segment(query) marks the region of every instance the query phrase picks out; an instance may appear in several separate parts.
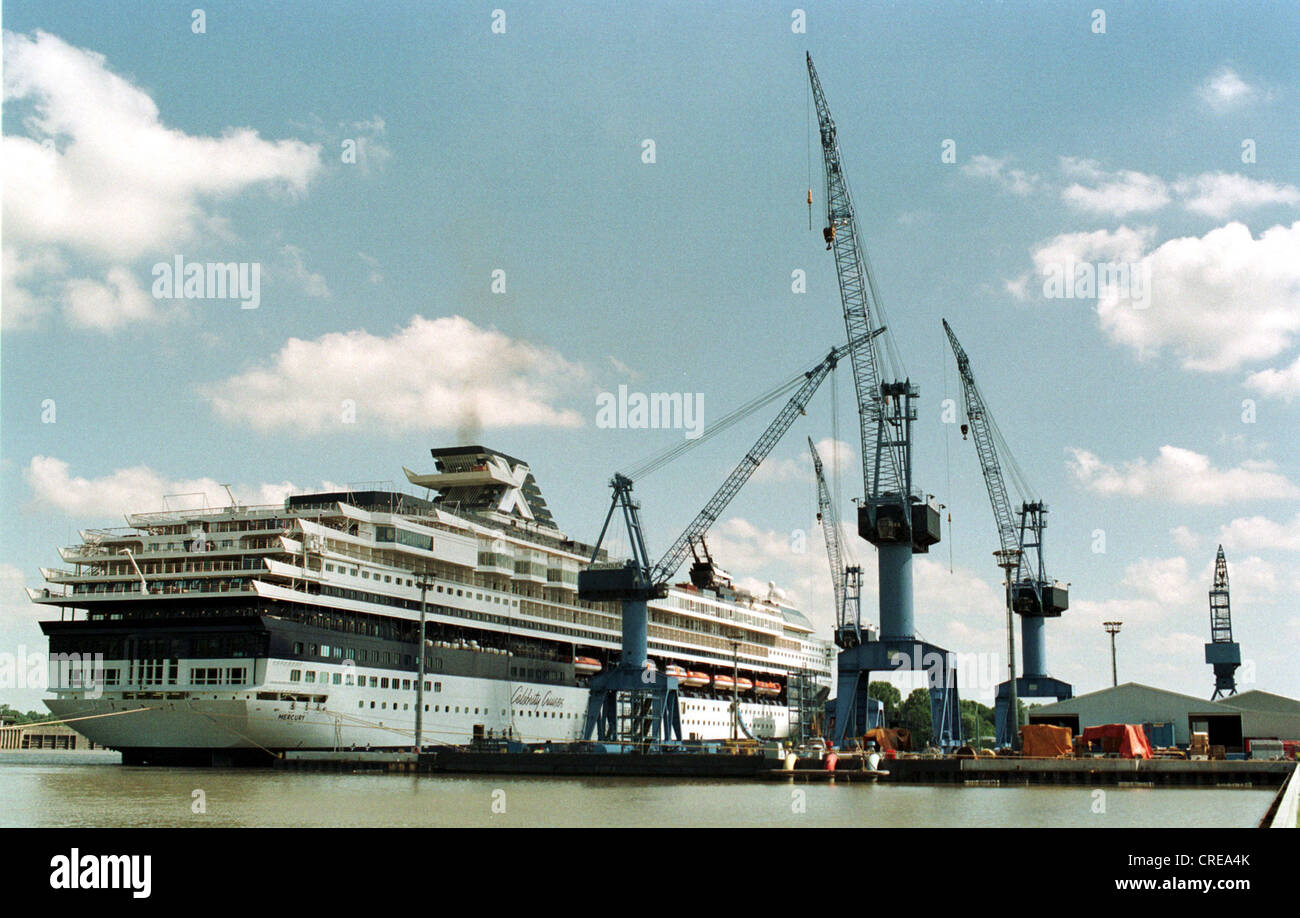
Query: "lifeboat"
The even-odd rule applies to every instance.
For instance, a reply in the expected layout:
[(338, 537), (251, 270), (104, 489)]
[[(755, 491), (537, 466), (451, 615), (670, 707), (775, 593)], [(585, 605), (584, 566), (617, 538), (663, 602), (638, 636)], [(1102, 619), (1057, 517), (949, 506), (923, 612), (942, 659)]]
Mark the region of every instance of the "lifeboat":
[(740, 692), (746, 692), (752, 691), (754, 687), (754, 683), (750, 680), (743, 677), (737, 679), (736, 685)]
[(687, 672), (683, 667), (675, 664), (670, 664), (666, 667), (665, 674), (669, 677), (677, 678), (680, 681), (686, 680)]
[(575, 657), (572, 662), (578, 674), (587, 675), (593, 674), (599, 672), (602, 668), (600, 662), (595, 659), (587, 657)]
[(716, 690), (731, 691), (735, 686), (735, 684), (730, 676), (717, 675), (713, 677), (713, 686)]
[(687, 687), (696, 688), (707, 687), (710, 681), (709, 676), (705, 673), (694, 671), (689, 671), (682, 683)]
[(774, 696), (780, 694), (781, 689), (778, 683), (759, 681), (755, 683), (755, 690), (757, 694), (764, 696)]

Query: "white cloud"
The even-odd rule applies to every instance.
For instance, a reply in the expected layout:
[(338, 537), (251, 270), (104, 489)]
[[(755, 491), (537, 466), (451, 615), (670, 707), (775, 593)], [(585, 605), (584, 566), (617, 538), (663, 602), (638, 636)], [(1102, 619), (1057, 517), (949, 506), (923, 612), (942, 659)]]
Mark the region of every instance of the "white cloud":
[(1186, 198), (1184, 204), (1189, 211), (1220, 219), (1243, 210), (1278, 204), (1291, 205), (1300, 204), (1300, 190), (1291, 185), (1281, 185), (1251, 178), (1235, 173), (1216, 172), (1203, 174), (1191, 179), (1182, 179), (1174, 185), (1175, 190)]
[[(169, 479), (145, 465), (117, 469), (108, 474), (93, 478), (71, 475), (69, 462), (54, 457), (34, 456), (24, 471), (24, 477), (37, 503), (80, 518), (120, 517), (127, 513), (148, 512), (164, 509), (168, 506), (187, 508), (228, 505), (229, 499), (222, 484), (211, 478)], [(232, 485), (232, 491), (242, 504), (281, 504), (288, 495), (302, 492), (301, 488), (287, 481), (249, 485)], [(339, 490), (338, 485), (323, 483), (319, 490)], [(168, 501), (163, 500), (169, 495), (181, 496)]]
[[(1106, 639), (1101, 626), (1104, 621), (1119, 621), (1123, 623), (1124, 629), (1130, 633), (1136, 629), (1158, 623), (1171, 611), (1171, 606), (1149, 599), (1140, 599), (1076, 600), (1072, 598), (1071, 609), (1060, 621), (1064, 626), (1079, 635), (1096, 634), (1099, 641)], [(1107, 653), (1107, 669), (1109, 669), (1109, 654)]]
[(1140, 643), (1141, 648), (1156, 657), (1175, 660), (1195, 660), (1201, 653), (1206, 640), (1205, 636), (1179, 631), (1170, 632), (1161, 631), (1145, 637)]
[(981, 154), (974, 156), (959, 168), (968, 176), (990, 180), (999, 185), (1003, 190), (1018, 196), (1027, 196), (1040, 186), (1041, 180), (1038, 175), (1014, 168), (1008, 168), (1009, 157), (996, 158)]
[(1114, 339), (1142, 353), (1167, 345), (1177, 352), (1185, 369), (1216, 371), (1236, 369), (1244, 363), (1271, 359), (1287, 348), (1300, 328), (1300, 260), (1295, 257), (1300, 248), (1300, 222), (1268, 229), (1256, 240), (1244, 223), (1232, 222), (1201, 237), (1182, 237), (1166, 241), (1142, 260), (1150, 265), (1150, 308), (1140, 309), (1122, 295), (1100, 297), (1097, 310), (1103, 329)]
[[(776, 482), (810, 482), (814, 480), (814, 471), (811, 456), (802, 450), (796, 458), (774, 459), (768, 458), (753, 474), (753, 481)], [(847, 442), (824, 438), (815, 444), (830, 485), (833, 489), (832, 476), (838, 474), (842, 476), (853, 471), (856, 453)]]
[(1300, 355), (1290, 365), (1281, 369), (1269, 368), (1253, 373), (1246, 378), (1245, 384), (1250, 388), (1266, 396), (1280, 398), (1289, 403), (1300, 394)]
[(1199, 95), (1216, 112), (1225, 112), (1268, 97), (1268, 93), (1260, 87), (1248, 82), (1229, 66), (1223, 66), (1206, 78), (1199, 88)]
[[(794, 539), (792, 532), (764, 529), (741, 517), (730, 517), (715, 525), (707, 538), (710, 550), (717, 563), (737, 577), (736, 584), (764, 596), (770, 580), (786, 591), (786, 600), (807, 614), (822, 635), (830, 635), (836, 619), (829, 565), (821, 530), (815, 520), (810, 521), (805, 540)], [(913, 569), (917, 630), (926, 640), (962, 653), (999, 653), (1005, 645), (1005, 632), (1001, 624), (1005, 613), (1004, 596), (998, 573), (991, 564), (985, 577), (958, 566), (951, 573), (945, 563), (923, 556), (916, 556)], [(873, 551), (863, 545), (851, 523), (842, 521), (842, 534), (848, 548), (865, 568), (862, 596), (862, 618), (865, 623), (878, 623), (878, 598)]]
[[(582, 425), (582, 415), (554, 404), (588, 378), (587, 371), (551, 350), (516, 340), (457, 316), (428, 319), (416, 315), (407, 326), (384, 338), (361, 330), (330, 333), (311, 341), (292, 337), (267, 364), (202, 387), (200, 391), (222, 418), (264, 430), (289, 431), (306, 434), (357, 427), (377, 431), (402, 432), (456, 428), (469, 438), (485, 427), (540, 426), (576, 427)], [(355, 408), (355, 424), (350, 422), (347, 403)]]
[(356, 154), (357, 164), (365, 175), (370, 174), (371, 170), (380, 171), (391, 156), (391, 150), (383, 141), (386, 131), (386, 124), (382, 116), (376, 115), (371, 118), (354, 122), (349, 125), (343, 125), (344, 130), (356, 143)]
[(1070, 157), (1061, 157), (1061, 171), (1093, 183), (1089, 186), (1076, 181), (1061, 191), (1062, 199), (1078, 209), (1091, 213), (1121, 217), (1134, 213), (1142, 213), (1158, 209), (1169, 203), (1170, 197), (1166, 183), (1160, 177), (1130, 170), (1110, 172), (1101, 169), (1095, 161)]
[(605, 359), (609, 366), (621, 376), (631, 380), (635, 380), (640, 378), (640, 374), (628, 365), (612, 355), (607, 355)]
[[(1281, 598), (1292, 597), (1300, 586), (1300, 579), (1290, 565), (1280, 566), (1253, 555), (1242, 558), (1228, 555), (1230, 590), (1235, 615), (1251, 609), (1253, 615), (1266, 614), (1274, 610), (1263, 608)], [(1213, 581), (1213, 562), (1208, 560), (1203, 577), (1204, 588), (1208, 590)]]
[(287, 244), (282, 248), (281, 253), (288, 267), (288, 272), (293, 281), (308, 297), (328, 297), (330, 294), (327, 283), (322, 275), (309, 271), (305, 263), (302, 250), (295, 245)]
[(809, 482), (814, 478), (810, 459), (783, 458), (779, 459), (768, 458), (753, 473), (752, 480), (757, 483)]
[(1187, 605), (1197, 601), (1199, 591), (1196, 583), (1190, 578), (1188, 561), (1181, 556), (1159, 559), (1142, 558), (1126, 567), (1121, 583), (1130, 589), (1133, 595), (1159, 603), (1174, 606)]
[(1220, 505), (1233, 501), (1286, 498), (1300, 496), (1300, 489), (1277, 471), (1275, 463), (1256, 460), (1246, 460), (1236, 467), (1225, 469), (1214, 468), (1207, 456), (1166, 444), (1153, 461), (1140, 458), (1116, 466), (1106, 463), (1088, 450), (1069, 448), (1067, 467), (1077, 482), (1089, 491), (1108, 496), (1122, 496), (1165, 500), (1173, 503), (1203, 505)]
[(766, 595), (768, 582), (773, 582), (786, 592), (786, 600), (809, 616), (821, 634), (829, 634), (834, 628), (835, 614), (829, 565), (820, 528), (814, 519), (809, 520), (806, 528), (793, 531), (764, 530), (743, 517), (730, 517), (715, 523), (707, 537), (710, 552), (719, 566), (729, 571), (736, 579), (736, 584), (759, 595)]
[[(25, 591), (29, 579), (20, 568), (8, 563), (0, 563), (0, 613), (8, 619), (18, 617), (34, 621), (47, 616), (48, 610), (30, 601)], [(35, 584), (39, 581), (39, 577), (34, 571), (30, 581)], [(6, 620), (5, 625), (13, 623)]]
[(1201, 545), (1201, 539), (1188, 527), (1183, 524), (1170, 530), (1170, 534), (1173, 540), (1179, 547), (1189, 551), (1195, 550)]
[(382, 283), (384, 279), (383, 273), (379, 270), (380, 266), (378, 259), (365, 253), (359, 251), (355, 254), (369, 267), (368, 281), (372, 284), (377, 285)]
[(815, 442), (815, 446), (827, 472), (843, 475), (852, 472), (856, 466), (856, 452), (850, 444), (841, 440), (836, 440), (828, 437)]
[(128, 322), (157, 318), (160, 314), (155, 300), (143, 290), (127, 268), (116, 266), (108, 269), (105, 283), (83, 278), (68, 280), (63, 287), (64, 313), (69, 323), (76, 327), (108, 331)]
[[(1243, 223), (1233, 222), (1200, 236), (1170, 239), (1149, 252), (1145, 251), (1154, 233), (1148, 229), (1120, 229), (1059, 235), (1032, 252), (1038, 271), (1045, 275), (1052, 266), (1107, 262), (1137, 266), (1149, 279), (1149, 290), (1125, 290), (1120, 284), (1099, 293), (1096, 308), (1102, 330), (1113, 340), (1131, 348), (1144, 359), (1167, 347), (1175, 352), (1187, 370), (1226, 371), (1273, 358), (1289, 347), (1300, 328), (1300, 243), (1300, 222), (1272, 227), (1255, 238)], [(1253, 384), (1262, 389), (1282, 388), (1286, 381), (1261, 374)]]
[(1238, 517), (1220, 528), (1218, 538), (1227, 551), (1259, 550), (1257, 549), (1300, 551), (1300, 512), (1289, 521), (1277, 522), (1265, 516)]
[(43, 275), (59, 275), (64, 269), (64, 264), (57, 252), (48, 250), (24, 254), (20, 254), (15, 246), (5, 244), (2, 250), (3, 264), (0, 270), (0, 306), (3, 310), (3, 328), (18, 330), (34, 326), (48, 307), (46, 298), (28, 286)]
[(1041, 245), (1031, 253), (1039, 275), (1046, 275), (1050, 268), (1080, 263), (1107, 260), (1129, 262), (1135, 262), (1140, 260), (1154, 235), (1154, 229), (1147, 227), (1132, 228), (1122, 226), (1115, 230), (1102, 230), (1061, 234)]
[[(209, 210), (208, 202), (237, 194), (254, 185), (269, 185), (301, 194), (320, 168), (319, 148), (294, 140), (266, 141), (250, 128), (230, 128), (220, 137), (195, 136), (164, 126), (157, 106), (145, 92), (109, 70), (104, 55), (73, 46), (41, 30), (31, 35), (4, 33), (4, 85), (7, 121), (20, 120), (27, 136), (6, 135), (3, 139), (5, 245), (16, 247), (12, 258), (22, 263), (64, 251), (118, 269), (142, 257), (176, 253), (207, 229), (220, 228), (223, 221)], [(112, 318), (82, 324), (106, 329), (138, 313), (122, 307), (120, 292)], [(99, 287), (121, 287), (111, 279)]]

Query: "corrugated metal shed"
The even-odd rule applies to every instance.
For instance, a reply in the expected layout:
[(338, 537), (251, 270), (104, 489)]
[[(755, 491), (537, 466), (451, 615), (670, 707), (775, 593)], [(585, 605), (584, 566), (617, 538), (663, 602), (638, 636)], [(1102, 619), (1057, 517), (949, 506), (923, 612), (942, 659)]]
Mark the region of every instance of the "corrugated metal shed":
[[(1079, 729), (1109, 723), (1173, 723), (1175, 744), (1188, 745), (1193, 722), (1222, 724), (1230, 733), (1236, 730), (1235, 724), (1239, 722), (1241, 738), (1272, 737), (1283, 739), (1300, 739), (1300, 701), (1260, 691), (1251, 691), (1217, 701), (1200, 698), (1136, 683), (1125, 684), (1036, 708), (1030, 712), (1032, 720), (1077, 716)], [(1230, 742), (1225, 744), (1231, 747), (1239, 744)]]

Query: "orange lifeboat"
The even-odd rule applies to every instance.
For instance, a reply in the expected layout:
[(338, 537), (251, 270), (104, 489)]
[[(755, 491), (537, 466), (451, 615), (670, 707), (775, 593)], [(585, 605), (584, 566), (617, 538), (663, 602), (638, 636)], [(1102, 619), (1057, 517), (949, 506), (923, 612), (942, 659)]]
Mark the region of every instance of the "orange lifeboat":
[(736, 686), (733, 680), (730, 676), (720, 675), (713, 676), (713, 686), (716, 690), (725, 691), (730, 691)]
[(754, 683), (750, 680), (743, 677), (737, 679), (736, 684), (739, 691), (746, 692), (752, 691), (754, 687)]
[(759, 681), (755, 683), (755, 690), (757, 694), (764, 696), (774, 696), (780, 694), (780, 688), (779, 684), (771, 682)]
[(677, 678), (680, 681), (684, 680), (687, 675), (687, 671), (681, 666), (674, 664), (669, 664), (666, 668), (665, 674), (669, 677)]
[(709, 676), (705, 673), (694, 671), (689, 671), (683, 682), (684, 685), (691, 688), (698, 688), (707, 687), (710, 682)]
[(587, 675), (593, 674), (599, 672), (602, 668), (601, 664), (597, 659), (586, 657), (575, 657), (572, 662), (578, 674)]

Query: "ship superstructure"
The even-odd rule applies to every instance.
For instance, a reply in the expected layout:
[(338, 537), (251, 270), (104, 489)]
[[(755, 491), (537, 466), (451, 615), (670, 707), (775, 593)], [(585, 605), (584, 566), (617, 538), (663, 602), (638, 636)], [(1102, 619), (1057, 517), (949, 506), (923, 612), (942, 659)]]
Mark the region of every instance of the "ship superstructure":
[[(282, 504), (177, 510), (128, 515), (123, 529), (83, 531), (81, 544), (59, 550), (67, 568), (42, 570), (47, 587), (29, 590), (34, 602), (61, 609), (60, 619), (42, 622), (53, 658), (49, 707), (96, 743), (121, 750), (127, 763), (253, 758), (290, 749), (403, 748), (414, 741), (420, 607), (426, 610), (423, 734), (426, 743), (462, 744), (477, 738), (571, 741), (582, 737), (590, 676), (618, 664), (621, 622), (617, 603), (580, 601), (576, 581), (594, 551), (560, 531), (526, 462), (477, 445), (432, 450), (434, 472), (404, 470), (410, 485), (427, 490), (424, 498), (386, 487), (293, 495)], [(740, 719), (759, 738), (786, 737), (792, 720), (789, 679), (829, 686), (831, 650), (806, 618), (781, 600), (778, 590), (759, 597), (721, 582), (706, 589), (682, 582), (651, 603), (648, 642), (652, 662), (680, 680), (683, 735), (714, 740), (735, 735), (731, 699), (739, 697)], [(92, 670), (59, 664), (69, 659), (94, 661)]]

